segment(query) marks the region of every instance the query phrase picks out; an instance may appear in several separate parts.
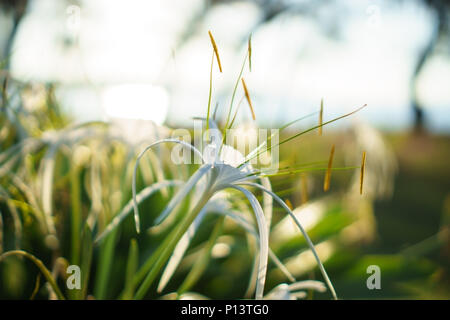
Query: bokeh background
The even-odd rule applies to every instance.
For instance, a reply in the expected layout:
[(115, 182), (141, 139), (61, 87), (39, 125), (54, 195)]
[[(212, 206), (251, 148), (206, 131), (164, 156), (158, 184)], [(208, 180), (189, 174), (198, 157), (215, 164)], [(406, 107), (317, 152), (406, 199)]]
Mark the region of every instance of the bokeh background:
[[(32, 84), (30, 91), (39, 97), (41, 87), (50, 84), (61, 109), (77, 123), (93, 120), (132, 119), (149, 120), (172, 127), (191, 128), (193, 116), (205, 115), (208, 96), (211, 47), (207, 31), (212, 30), (219, 48), (224, 72), (214, 74), (214, 103), (219, 105), (219, 118), (224, 114), (247, 47), (248, 36), (252, 34), (252, 71), (245, 76), (254, 104), (258, 125), (265, 128), (281, 126), (291, 120), (318, 110), (323, 97), (326, 121), (365, 104), (369, 106), (349, 120), (342, 121), (324, 129), (325, 134), (281, 149), (281, 157), (308, 162), (312, 153), (326, 159), (330, 143), (336, 143), (337, 150), (342, 150), (341, 163), (360, 157), (360, 153), (344, 152), (353, 148), (367, 150), (369, 171), (367, 178), (369, 201), (352, 210), (370, 218), (344, 232), (341, 248), (327, 263), (343, 298), (450, 298), (450, 169), (448, 164), (450, 156), (450, 1), (440, 0), (322, 0), (257, 0), (253, 1), (191, 0), (168, 1), (120, 0), (71, 1), (67, 0), (0, 0), (0, 54), (4, 72), (17, 81)], [(361, 278), (369, 264), (381, 264), (383, 290), (369, 291)], [(274, 184), (294, 191), (285, 193), (296, 207), (304, 204), (303, 194), (294, 187), (302, 182), (275, 178)], [(231, 287), (218, 294), (212, 287), (227, 286), (226, 281), (214, 280), (217, 285), (210, 285), (207, 275), (198, 287), (217, 297), (233, 291)], [(319, 196), (320, 187), (312, 185), (310, 197)], [(348, 187), (348, 176), (337, 180), (336, 184)], [(244, 124), (251, 116), (244, 111), (240, 116)], [(290, 246), (279, 251), (288, 253)]]

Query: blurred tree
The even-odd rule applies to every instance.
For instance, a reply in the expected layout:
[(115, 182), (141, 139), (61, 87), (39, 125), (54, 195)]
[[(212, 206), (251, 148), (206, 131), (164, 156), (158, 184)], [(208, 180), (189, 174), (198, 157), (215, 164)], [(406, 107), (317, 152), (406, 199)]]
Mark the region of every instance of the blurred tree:
[[(425, 119), (423, 107), (419, 101), (417, 95), (417, 87), (418, 79), (422, 70), (440, 42), (447, 44), (449, 43), (449, 33), (448, 12), (450, 9), (450, 0), (420, 0), (436, 15), (434, 30), (425, 48), (420, 52), (412, 74), (410, 85), (410, 98), (413, 115), (414, 127), (415, 132), (422, 132), (424, 128), (424, 119)], [(260, 9), (262, 13), (262, 17), (258, 24), (254, 26), (254, 30), (260, 27), (261, 25), (269, 22), (279, 15), (287, 13), (297, 15), (306, 15), (318, 18), (317, 13), (320, 8), (331, 3), (328, 1), (322, 1), (319, 3), (316, 1), (295, 1), (273, 0), (205, 0), (205, 11), (209, 10), (215, 6), (227, 4), (234, 2), (240, 2), (247, 1), (256, 4)], [(328, 35), (336, 36), (338, 30), (335, 22), (330, 29), (323, 25), (324, 21), (320, 21), (320, 25), (323, 29), (328, 31)], [(194, 27), (200, 21), (196, 15), (194, 22), (191, 26)], [(185, 34), (181, 41), (185, 41), (187, 37)], [(330, 23), (330, 21), (325, 22)]]
[(6, 59), (5, 68), (8, 69), (9, 67), (9, 56), (11, 53), (12, 45), (19, 25), (22, 19), (25, 14), (28, 2), (28, 0), (0, 0), (0, 8), (7, 14), (11, 14), (13, 23), (6, 40), (3, 51), (3, 56), (1, 60)]
[(418, 100), (417, 93), (417, 85), (419, 76), (425, 65), (434, 52), (439, 42), (449, 42), (449, 36), (448, 11), (450, 8), (450, 0), (421, 0), (426, 4), (436, 17), (434, 20), (434, 29), (432, 34), (428, 41), (427, 45), (419, 55), (411, 80), (411, 104), (414, 114), (414, 127), (417, 132), (422, 132), (424, 128), (424, 112), (423, 107)]
[[(307, 0), (297, 1), (275, 0), (204, 0), (203, 8), (196, 13), (192, 15), (191, 19), (186, 25), (185, 30), (179, 37), (178, 43), (175, 49), (181, 47), (192, 36), (193, 36), (209, 10), (219, 5), (225, 5), (237, 2), (251, 2), (258, 6), (261, 12), (261, 19), (252, 27), (253, 31), (270, 22), (280, 15), (285, 14), (289, 14), (292, 16), (298, 16), (307, 15), (317, 20), (318, 24), (328, 36), (337, 37), (339, 33), (339, 27), (340, 21), (344, 20), (345, 11), (342, 5), (337, 2), (329, 0), (317, 1)], [(426, 64), (435, 51), (439, 43), (445, 44), (449, 44), (449, 33), (448, 12), (450, 9), (450, 0), (420, 0), (435, 15), (433, 32), (426, 46), (419, 54), (410, 81), (410, 102), (413, 114), (415, 132), (423, 132), (425, 116), (423, 107), (419, 101), (417, 94), (417, 86), (420, 75)], [(12, 15), (13, 23), (2, 52), (2, 60), (9, 57), (11, 53), (12, 45), (19, 25), (29, 4), (29, 0), (0, 0), (0, 8), (8, 14)], [(339, 10), (333, 10), (336, 14), (335, 19), (320, 19), (319, 14), (320, 9), (328, 5), (339, 6)], [(9, 62), (7, 58), (6, 64), (7, 69), (9, 65)], [(242, 39), (244, 43), (248, 39)]]

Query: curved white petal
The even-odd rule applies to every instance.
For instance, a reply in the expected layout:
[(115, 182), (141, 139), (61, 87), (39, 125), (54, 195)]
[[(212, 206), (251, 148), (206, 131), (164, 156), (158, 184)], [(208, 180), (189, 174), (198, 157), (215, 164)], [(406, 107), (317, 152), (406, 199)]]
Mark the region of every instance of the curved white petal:
[[(259, 239), (259, 236), (251, 222), (244, 218), (239, 212), (231, 211), (222, 211), (217, 213), (223, 214), (231, 218), (248, 232), (252, 235), (257, 239)], [(293, 283), (295, 280), (294, 276), (292, 275), (286, 267), (279, 259), (273, 251), (269, 248), (269, 258), (272, 259), (275, 264), (286, 276)]]
[(239, 184), (252, 186), (258, 188), (271, 195), (289, 214), (293, 219), (295, 223), (302, 233), (316, 260), (323, 277), (333, 296), (333, 298), (337, 300), (337, 296), (333, 286), (323, 265), (316, 251), (312, 242), (304, 229), (294, 214), (281, 198), (280, 198), (273, 192), (269, 190), (258, 184), (249, 182), (244, 182)]
[(139, 161), (146, 152), (152, 148), (160, 144), (165, 143), (177, 143), (187, 147), (194, 151), (198, 155), (199, 155), (203, 162), (203, 158), (201, 152), (196, 148), (190, 144), (181, 140), (175, 139), (163, 139), (149, 145), (138, 155), (134, 169), (132, 181), (133, 204), (134, 208), (134, 215), (136, 230), (139, 234), (140, 228), (139, 213), (137, 204), (136, 199), (136, 178), (137, 168), (139, 164)]
[(211, 164), (206, 164), (199, 168), (189, 179), (180, 190), (176, 193), (174, 197), (173, 196), (164, 210), (156, 219), (155, 224), (157, 225), (161, 223), (172, 211), (183, 199), (192, 189), (195, 185), (211, 168)]
[[(166, 187), (177, 185), (181, 185), (184, 181), (174, 180), (163, 181), (159, 182), (147, 187), (140, 191), (136, 198), (137, 203), (139, 204), (146, 199), (156, 192)], [(102, 233), (95, 239), (95, 243), (99, 242), (105, 237), (116, 227), (121, 223), (128, 214), (132, 211), (133, 207), (133, 200), (130, 200), (124, 207), (119, 214), (117, 214), (114, 218), (108, 225)]]
[(293, 283), (289, 285), (289, 290), (292, 291), (290, 292), (299, 290), (310, 289), (315, 290), (319, 292), (324, 292), (326, 291), (326, 287), (323, 282), (314, 280), (303, 280), (305, 281), (301, 281)]
[[(263, 205), (264, 213), (266, 217), (267, 226), (268, 228), (268, 232), (270, 233), (272, 219), (273, 209), (273, 199), (268, 193), (264, 192), (263, 193)], [(265, 188), (271, 191), (272, 191), (272, 189), (270, 181), (268, 177), (260, 177), (261, 183)]]
[(250, 203), (254, 211), (257, 223), (258, 224), (260, 249), (256, 290), (256, 299), (262, 299), (263, 297), (264, 287), (267, 270), (268, 255), (268, 251), (269, 246), (268, 241), (268, 233), (264, 215), (262, 208), (255, 196), (251, 192), (244, 188), (239, 186), (230, 184), (228, 187), (233, 188), (242, 192), (246, 196)]

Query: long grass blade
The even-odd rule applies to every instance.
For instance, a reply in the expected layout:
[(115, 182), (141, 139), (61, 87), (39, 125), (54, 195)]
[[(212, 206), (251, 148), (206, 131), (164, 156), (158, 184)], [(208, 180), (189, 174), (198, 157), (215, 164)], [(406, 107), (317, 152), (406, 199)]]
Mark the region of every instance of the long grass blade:
[(200, 258), (196, 260), (192, 268), (181, 285), (180, 286), (177, 291), (179, 296), (180, 295), (191, 289), (194, 284), (198, 281), (206, 269), (210, 259), (212, 249), (221, 233), (223, 228), (223, 223), (224, 217), (220, 217), (213, 229), (206, 245), (202, 250), (202, 254)]
[(82, 287), (79, 294), (79, 299), (85, 299), (87, 296), (87, 292), (89, 284), (91, 266), (93, 253), (93, 248), (92, 233), (88, 225), (85, 224), (82, 236), (81, 257), (81, 265), (82, 283)]
[[(101, 234), (97, 236), (95, 240), (95, 244), (99, 243), (124, 220), (133, 209), (133, 200), (130, 200), (123, 208), (106, 227)], [(138, 193), (136, 197), (136, 201), (138, 205), (145, 200), (161, 189), (167, 187), (181, 185), (185, 182), (178, 180), (168, 180), (166, 181), (162, 181), (154, 184), (143, 189)]]
[(134, 294), (134, 287), (133, 278), (136, 272), (138, 267), (139, 259), (138, 245), (136, 239), (131, 239), (130, 244), (126, 270), (125, 286), (124, 290), (123, 299), (131, 299)]
[(172, 277), (180, 263), (190, 243), (202, 221), (206, 213), (206, 206), (197, 216), (194, 221), (189, 227), (180, 240), (176, 246), (164, 270), (157, 288), (157, 292), (161, 293), (164, 289), (167, 284)]
[(115, 229), (110, 233), (102, 243), (100, 247), (100, 256), (97, 268), (96, 279), (95, 277), (94, 294), (95, 298), (99, 300), (106, 299), (110, 293), (108, 290), (108, 284), (109, 284), (115, 251), (114, 250), (116, 242), (117, 233), (118, 229)]
[(3, 253), (3, 215), (1, 209), (0, 212), (0, 254)]
[(259, 152), (256, 154), (252, 154), (252, 156), (248, 158), (246, 157), (245, 161), (241, 164), (238, 166), (241, 166), (256, 157), (260, 155), (261, 153), (266, 152), (270, 150), (275, 147), (279, 146), (300, 136), (305, 134), (318, 128), (334, 122), (354, 114), (362, 109), (368, 105), (364, 103), (364, 105), (353, 111), (333, 119), (323, 123), (320, 125), (314, 126), (310, 128), (292, 136), (283, 140), (277, 144), (276, 145), (267, 147), (268, 148), (262, 151), (263, 152)]

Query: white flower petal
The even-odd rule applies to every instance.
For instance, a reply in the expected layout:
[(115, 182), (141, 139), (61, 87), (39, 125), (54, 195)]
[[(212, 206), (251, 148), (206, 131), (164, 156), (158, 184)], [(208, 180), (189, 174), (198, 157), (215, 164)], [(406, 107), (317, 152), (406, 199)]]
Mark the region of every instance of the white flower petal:
[(312, 242), (300, 223), (288, 206), (284, 202), (284, 201), (271, 191), (258, 184), (249, 182), (245, 182), (240, 184), (256, 187), (271, 195), (288, 213), (292, 218), (303, 235), (306, 241), (318, 264), (320, 270), (333, 296), (333, 298), (337, 300), (337, 296), (333, 286), (323, 265), (321, 262)]
[(172, 211), (188, 194), (199, 180), (211, 169), (211, 164), (206, 164), (201, 167), (194, 173), (180, 190), (176, 193), (174, 197), (173, 196), (164, 210), (156, 219), (155, 224), (157, 225), (161, 223)]
[(255, 196), (251, 192), (246, 189), (236, 185), (229, 185), (229, 187), (234, 188), (242, 192), (246, 196), (250, 203), (254, 211), (259, 231), (259, 239), (260, 245), (258, 270), (256, 292), (256, 299), (262, 299), (263, 297), (264, 287), (267, 270), (268, 254), (268, 233), (264, 215), (262, 208)]
[(134, 168), (132, 183), (133, 202), (134, 206), (134, 216), (135, 220), (136, 230), (139, 234), (140, 230), (139, 212), (136, 200), (136, 180), (137, 168), (139, 164), (139, 161), (146, 152), (152, 148), (160, 144), (165, 143), (177, 143), (187, 147), (194, 151), (194, 153), (198, 154), (203, 161), (202, 153), (196, 148), (190, 144), (181, 140), (175, 139), (163, 139), (151, 144), (144, 149), (138, 156)]

